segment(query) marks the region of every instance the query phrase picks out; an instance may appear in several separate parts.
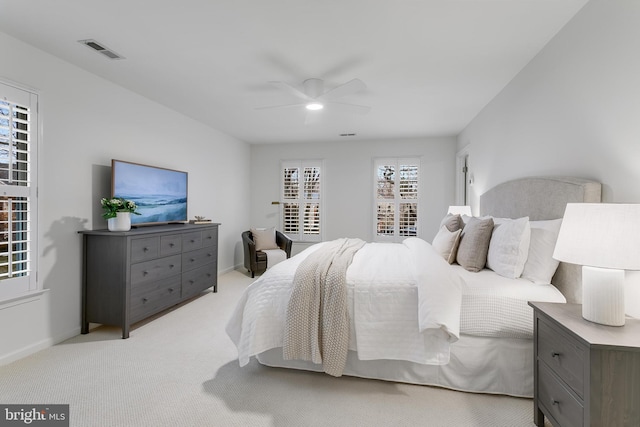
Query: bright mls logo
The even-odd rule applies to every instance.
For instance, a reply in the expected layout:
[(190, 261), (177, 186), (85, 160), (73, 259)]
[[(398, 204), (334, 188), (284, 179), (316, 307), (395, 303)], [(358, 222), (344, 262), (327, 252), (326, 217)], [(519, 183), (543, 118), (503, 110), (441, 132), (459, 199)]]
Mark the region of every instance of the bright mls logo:
[(56, 427), (69, 427), (69, 404), (42, 405), (21, 405), (17, 404), (7, 405), (0, 404), (0, 427), (19, 426)]

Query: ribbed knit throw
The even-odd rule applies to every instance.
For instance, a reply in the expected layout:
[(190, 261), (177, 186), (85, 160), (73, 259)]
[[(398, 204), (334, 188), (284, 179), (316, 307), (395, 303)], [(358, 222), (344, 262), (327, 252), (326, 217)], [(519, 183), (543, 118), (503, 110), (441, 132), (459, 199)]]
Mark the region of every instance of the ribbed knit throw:
[(346, 272), (355, 254), (366, 242), (359, 239), (348, 239), (344, 238), (325, 243), (322, 247), (312, 253), (300, 264), (295, 273), (292, 292), (287, 310), (283, 349), (283, 359), (288, 360), (299, 359), (323, 365), (324, 372), (333, 376), (341, 376), (345, 366), (348, 352), (350, 322), (347, 303)]

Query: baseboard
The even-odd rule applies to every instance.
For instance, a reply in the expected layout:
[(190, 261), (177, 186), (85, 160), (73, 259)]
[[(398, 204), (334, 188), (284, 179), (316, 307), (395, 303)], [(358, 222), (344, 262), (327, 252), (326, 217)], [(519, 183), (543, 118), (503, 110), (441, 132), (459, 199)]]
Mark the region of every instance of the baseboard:
[(50, 337), (7, 354), (0, 355), (0, 366), (8, 364), (26, 357), (76, 336), (82, 332), (79, 326), (70, 331), (57, 337)]

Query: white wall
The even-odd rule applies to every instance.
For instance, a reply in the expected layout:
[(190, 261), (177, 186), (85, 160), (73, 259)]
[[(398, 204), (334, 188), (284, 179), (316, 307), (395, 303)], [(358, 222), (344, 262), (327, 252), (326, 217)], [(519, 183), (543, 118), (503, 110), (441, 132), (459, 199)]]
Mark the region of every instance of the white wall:
[(604, 184), (603, 201), (640, 202), (640, 61), (640, 2), (621, 0), (591, 0), (521, 72), (467, 127), (458, 137), (458, 149), (469, 145), (471, 170), (475, 180), (473, 188), (476, 203), (479, 195), (496, 184), (513, 178), (534, 175), (568, 175), (597, 179)]
[(109, 194), (110, 159), (114, 158), (189, 171), (189, 216), (203, 215), (221, 223), (219, 238), (219, 271), (229, 270), (240, 262), (241, 253), (238, 249), (239, 234), (249, 221), (249, 180), (246, 172), (249, 168), (250, 156), (249, 145), (69, 64), (0, 32), (0, 78), (26, 85), (40, 92), (40, 114), (43, 125), (39, 173), (39, 230), (38, 279), (49, 291), (39, 300), (9, 307), (0, 307), (0, 365), (79, 333), (81, 306), (81, 236), (76, 233), (83, 229), (106, 228), (106, 223), (101, 217), (100, 198)]
[[(474, 176), (473, 205), (477, 206), (478, 196), (496, 184), (513, 178), (538, 175), (565, 175), (596, 179), (603, 183), (603, 201), (640, 203), (640, 54), (640, 2), (624, 0), (591, 0), (488, 106), (482, 111), (458, 137), (458, 148), (469, 146), (471, 172)], [(640, 318), (640, 283), (627, 287), (627, 303), (636, 306), (626, 312)]]
[[(300, 144), (251, 145), (251, 226), (276, 226), (279, 230), (278, 206), (271, 205), (272, 201), (279, 200), (281, 160), (308, 159), (324, 160), (324, 213), (326, 217), (324, 239), (328, 240), (343, 237), (358, 237), (368, 241), (372, 240), (373, 173), (372, 162), (374, 157), (420, 157), (422, 170), (421, 190), (425, 200), (420, 224), (421, 236), (430, 241), (437, 231), (437, 226), (455, 199), (455, 160), (456, 142), (454, 137), (381, 141), (354, 141)], [(294, 245), (294, 249), (298, 248), (302, 245)]]

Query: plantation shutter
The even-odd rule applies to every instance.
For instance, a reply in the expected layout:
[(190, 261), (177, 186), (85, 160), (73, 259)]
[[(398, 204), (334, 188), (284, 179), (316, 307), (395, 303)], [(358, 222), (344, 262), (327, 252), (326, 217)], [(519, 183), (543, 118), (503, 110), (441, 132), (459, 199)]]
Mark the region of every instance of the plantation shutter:
[(407, 237), (418, 236), (419, 177), (420, 161), (416, 158), (401, 159), (393, 158), (387, 159), (374, 159), (374, 199), (375, 203), (374, 222), (375, 226), (374, 235), (376, 241), (400, 241)]
[(321, 190), (321, 161), (287, 161), (282, 163), (282, 185), (281, 199), (282, 231), (295, 241), (308, 242), (317, 242), (321, 240), (322, 221)]
[(0, 300), (12, 298), (37, 289), (35, 270), (36, 246), (36, 191), (37, 115), (37, 95), (10, 85), (0, 83)]

